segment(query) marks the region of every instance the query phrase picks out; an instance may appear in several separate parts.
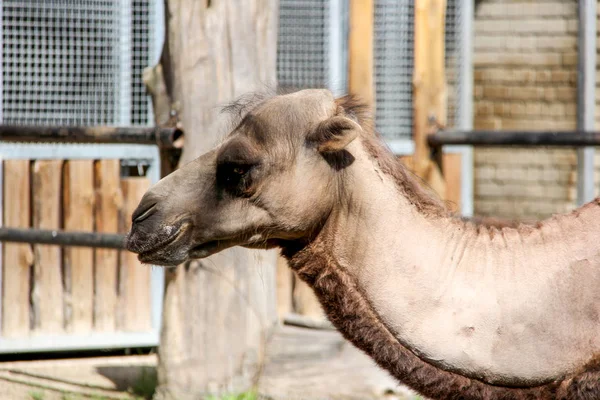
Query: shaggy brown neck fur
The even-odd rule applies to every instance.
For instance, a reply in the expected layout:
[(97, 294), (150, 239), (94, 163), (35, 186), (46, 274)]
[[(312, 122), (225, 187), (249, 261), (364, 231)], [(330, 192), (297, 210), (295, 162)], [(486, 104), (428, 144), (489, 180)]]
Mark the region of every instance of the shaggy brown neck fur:
[(342, 333), (344, 337), (375, 360), (377, 364), (390, 373), (396, 378), (416, 391), (432, 399), (449, 400), (546, 400), (554, 399), (569, 400), (588, 400), (597, 399), (597, 394), (600, 390), (600, 365), (596, 362), (591, 364), (580, 373), (542, 386), (530, 388), (511, 388), (492, 385), (440, 369), (422, 360), (407, 348), (400, 344), (381, 320), (352, 277), (332, 257), (328, 244), (319, 237), (300, 250), (293, 245), (283, 249), (283, 254), (300, 277), (312, 287), (334, 326)]

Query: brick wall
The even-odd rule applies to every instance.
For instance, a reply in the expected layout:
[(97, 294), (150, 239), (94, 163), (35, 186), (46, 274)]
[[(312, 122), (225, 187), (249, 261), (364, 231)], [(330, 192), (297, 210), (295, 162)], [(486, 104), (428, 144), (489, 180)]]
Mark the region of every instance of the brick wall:
[[(512, 130), (572, 130), (576, 128), (577, 49), (577, 2), (573, 0), (484, 0), (476, 9), (474, 48), (474, 76), (475, 80), (474, 107), (476, 129)], [(576, 156), (574, 151), (563, 149), (475, 149), (475, 214), (515, 218), (540, 218), (574, 208), (576, 195)]]

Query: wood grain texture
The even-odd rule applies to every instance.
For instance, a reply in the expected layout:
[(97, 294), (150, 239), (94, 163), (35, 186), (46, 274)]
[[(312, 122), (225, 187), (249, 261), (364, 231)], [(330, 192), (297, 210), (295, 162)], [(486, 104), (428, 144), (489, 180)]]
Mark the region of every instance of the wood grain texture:
[[(33, 264), (33, 254), (31, 245), (12, 243), (3, 243), (2, 312), (2, 337), (17, 337), (27, 335), (30, 329), (30, 309), (29, 305), (31, 268)], [(8, 227), (23, 228), (30, 228), (30, 160), (5, 160), (4, 164), (3, 187), (3, 225)]]
[(280, 322), (285, 315), (293, 311), (293, 272), (289, 267), (286, 260), (282, 257), (278, 255), (276, 270), (276, 281), (277, 311)]
[(374, 0), (350, 0), (350, 20), (349, 43), (349, 92), (360, 97), (364, 101), (372, 106), (375, 104), (374, 71)]
[[(61, 248), (57, 246), (45, 245), (34, 245), (34, 276), (32, 292), (32, 301), (34, 329), (37, 333), (58, 333), (64, 331), (64, 314)], [(34, 162), (33, 173), (33, 227), (41, 229), (60, 229), (62, 160), (39, 160)]]
[[(114, 331), (116, 322), (117, 292), (117, 280), (119, 251), (110, 249), (95, 249), (94, 254), (95, 269), (94, 274), (94, 329), (98, 331)], [(101, 160), (95, 162), (95, 191), (96, 195), (95, 208), (95, 219), (96, 231), (102, 233), (117, 233), (119, 214), (123, 202), (120, 181), (120, 160)]]
[(427, 136), (437, 130), (440, 126), (445, 127), (447, 122), (447, 88), (445, 70), (445, 28), (446, 0), (415, 0), (414, 60), (413, 96), (414, 118), (414, 128), (413, 137), (415, 145), (414, 160), (414, 172), (428, 183), (441, 197), (445, 198), (445, 185), (439, 166), (431, 160), (429, 147), (427, 143)]
[[(93, 324), (94, 272), (94, 252), (92, 248), (78, 247), (66, 247), (64, 250), (63, 265), (65, 288), (65, 325), (68, 332), (82, 333), (91, 332)], [(63, 185), (63, 215), (64, 229), (70, 231), (92, 232), (94, 228), (94, 171), (93, 160), (72, 160), (65, 163)]]
[[(261, 366), (267, 333), (277, 319), (275, 299), (275, 275), (276, 253), (234, 248), (203, 260), (185, 265), (167, 273), (158, 371), (159, 381), (156, 399), (200, 399), (209, 391), (243, 391), (254, 385)], [(192, 0), (166, 0), (167, 24), (165, 46), (161, 63), (169, 95), (179, 114), (181, 126), (187, 130), (181, 164), (187, 163), (208, 150), (220, 141), (229, 124), (228, 118), (218, 117), (221, 106), (248, 92), (276, 87), (278, 0), (225, 0), (208, 2)]]
[[(126, 331), (148, 331), (151, 327), (151, 298), (150, 285), (151, 267), (138, 261), (136, 254), (126, 251), (120, 251), (120, 289), (118, 304), (121, 312), (117, 321), (121, 321), (118, 327)], [(121, 179), (121, 188), (123, 196), (123, 204), (120, 221), (121, 229), (124, 233), (129, 230), (131, 225), (131, 216), (144, 194), (150, 186), (150, 180), (144, 177), (131, 177)]]
[(462, 155), (453, 153), (452, 154), (443, 154), (443, 163), (444, 177), (446, 188), (446, 201), (449, 209), (454, 212), (460, 212), (461, 208), (461, 203), (462, 161)]

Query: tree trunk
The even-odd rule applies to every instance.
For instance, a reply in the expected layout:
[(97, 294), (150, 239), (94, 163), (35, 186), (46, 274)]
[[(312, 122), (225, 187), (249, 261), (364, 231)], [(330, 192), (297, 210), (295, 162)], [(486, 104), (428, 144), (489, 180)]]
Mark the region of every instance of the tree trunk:
[[(260, 372), (266, 338), (277, 319), (275, 299), (275, 253), (234, 248), (203, 260), (192, 262), (167, 271), (158, 372), (159, 383), (156, 399), (199, 399), (210, 393), (236, 392), (249, 389), (254, 385)], [(226, 132), (226, 117), (218, 114), (220, 106), (247, 92), (267, 87), (274, 88), (276, 81), (276, 43), (278, 16), (278, 0), (165, 0), (166, 38), (160, 65), (147, 72), (145, 78), (153, 97), (157, 122), (166, 123), (165, 104), (170, 105), (170, 113), (185, 130), (185, 143), (181, 164), (188, 162), (212, 148)], [(162, 74), (165, 82), (153, 82)]]

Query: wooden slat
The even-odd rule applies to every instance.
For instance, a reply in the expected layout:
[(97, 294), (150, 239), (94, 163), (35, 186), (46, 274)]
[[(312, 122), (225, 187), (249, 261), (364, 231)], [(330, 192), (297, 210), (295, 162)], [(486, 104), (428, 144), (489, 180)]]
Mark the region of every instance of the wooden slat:
[[(34, 316), (34, 329), (39, 332), (52, 333), (63, 331), (63, 290), (61, 264), (61, 250), (58, 246), (40, 245), (34, 245), (34, 280), (32, 294), (32, 300)], [(46, 229), (60, 229), (60, 221), (62, 160), (35, 161), (33, 175), (33, 224), (35, 228)]]
[(445, 184), (438, 165), (431, 160), (429, 147), (427, 143), (427, 136), (437, 130), (439, 126), (445, 126), (447, 121), (447, 89), (445, 71), (445, 22), (446, 0), (415, 0), (414, 58), (413, 100), (414, 114), (414, 129), (413, 136), (415, 145), (414, 162), (414, 172), (423, 179), (443, 198), (445, 197)]
[(413, 158), (412, 156), (399, 156), (398, 159), (405, 165), (408, 170), (413, 171), (414, 171), (413, 164), (414, 159)]
[[(117, 292), (117, 281), (119, 254), (117, 250), (105, 249), (95, 249), (94, 302), (94, 330), (101, 331), (114, 331), (116, 320)], [(103, 233), (117, 233), (119, 214), (123, 202), (120, 184), (120, 160), (100, 160), (95, 163), (95, 187), (96, 191), (95, 214), (96, 231)]]
[[(68, 331), (80, 333), (91, 331), (93, 322), (94, 268), (94, 252), (92, 248), (78, 247), (65, 247), (64, 252), (65, 312), (65, 324)], [(68, 231), (77, 231), (92, 232), (94, 228), (94, 170), (93, 161), (87, 160), (72, 160), (66, 162), (64, 171), (63, 194), (64, 229)]]
[(358, 96), (364, 101), (373, 106), (375, 100), (373, 75), (374, 55), (373, 47), (374, 43), (373, 23), (374, 21), (374, 0), (350, 0), (350, 21), (349, 44), (349, 92)]
[(294, 307), (295, 312), (301, 315), (320, 320), (325, 318), (325, 314), (312, 289), (303, 281), (296, 276), (294, 276), (294, 289), (293, 291)]
[(461, 177), (462, 158), (461, 154), (443, 154), (443, 164), (444, 176), (446, 187), (446, 197), (447, 203), (451, 211), (458, 212), (460, 211), (461, 203), (461, 183), (462, 175)]
[[(33, 263), (33, 254), (31, 246), (27, 244), (5, 243), (3, 247), (3, 262), (2, 337), (14, 337), (26, 335), (30, 328), (30, 309), (29, 304), (31, 267)], [(30, 160), (5, 160), (4, 165), (3, 188), (3, 225), (9, 227), (30, 228)]]
[[(150, 280), (151, 266), (140, 264), (135, 253), (123, 251), (120, 255), (120, 282), (119, 307), (122, 312), (121, 328), (127, 331), (143, 331), (151, 328), (151, 305)], [(124, 232), (130, 228), (132, 215), (143, 195), (151, 185), (147, 178), (133, 177), (121, 179), (121, 185), (124, 201), (120, 220), (120, 224)]]
[(276, 271), (276, 282), (277, 310), (279, 319), (282, 320), (285, 315), (293, 311), (293, 291), (292, 293), (293, 285), (293, 273), (284, 257), (279, 256), (277, 260)]

